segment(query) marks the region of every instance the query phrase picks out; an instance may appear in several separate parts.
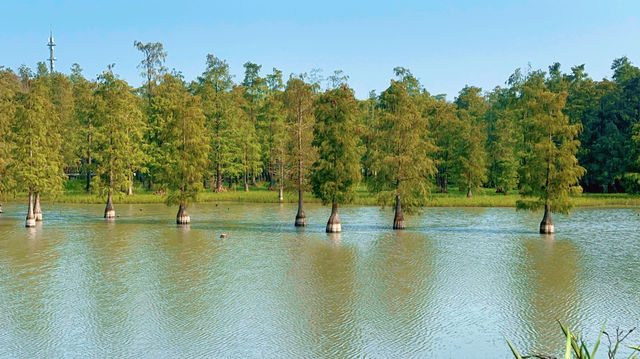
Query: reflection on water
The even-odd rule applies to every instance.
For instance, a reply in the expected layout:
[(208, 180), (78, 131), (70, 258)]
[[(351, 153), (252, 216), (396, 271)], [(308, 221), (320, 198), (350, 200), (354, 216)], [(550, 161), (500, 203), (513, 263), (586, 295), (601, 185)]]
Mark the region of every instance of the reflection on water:
[(117, 208), (120, 217), (113, 223), (101, 219), (103, 206), (45, 205), (46, 222), (33, 229), (23, 229), (24, 215), (22, 205), (5, 205), (0, 226), (0, 357), (490, 357), (511, 357), (503, 339), (509, 337), (524, 351), (535, 349), (552, 352), (563, 345), (557, 319), (583, 330), (587, 339), (594, 338), (605, 319), (612, 327), (630, 328), (640, 324), (640, 304), (636, 298), (640, 289), (640, 242), (638, 209), (577, 210), (571, 217), (554, 216), (559, 233), (550, 238), (536, 234), (540, 213), (518, 213), (510, 209), (427, 209), (421, 217), (408, 220), (412, 229), (398, 232), (387, 229), (392, 212), (373, 207), (345, 207), (341, 209), (344, 233), (331, 235), (323, 233), (327, 209), (311, 205), (307, 208), (310, 226), (302, 231), (291, 226), (295, 205), (218, 204), (191, 207), (192, 225), (180, 227), (173, 225), (174, 209), (158, 205), (124, 205)]

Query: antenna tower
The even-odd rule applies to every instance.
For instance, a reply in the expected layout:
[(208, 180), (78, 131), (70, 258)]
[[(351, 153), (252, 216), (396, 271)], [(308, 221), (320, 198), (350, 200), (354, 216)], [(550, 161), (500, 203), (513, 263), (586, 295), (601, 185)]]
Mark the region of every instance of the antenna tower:
[(50, 36), (47, 45), (49, 48), (49, 53), (50, 55), (48, 60), (50, 69), (50, 72), (53, 73), (54, 69), (54, 63), (57, 59), (54, 56), (54, 47), (57, 45), (54, 43), (54, 39), (52, 35), (52, 31), (50, 29)]

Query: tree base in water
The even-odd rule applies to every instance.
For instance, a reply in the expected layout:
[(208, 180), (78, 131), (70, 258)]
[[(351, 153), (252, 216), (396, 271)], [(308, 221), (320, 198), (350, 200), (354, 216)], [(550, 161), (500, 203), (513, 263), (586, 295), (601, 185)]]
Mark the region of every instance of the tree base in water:
[(550, 234), (554, 233), (554, 226), (551, 217), (551, 208), (549, 204), (546, 204), (543, 218), (540, 224), (540, 234)]
[(295, 226), (298, 227), (306, 227), (306, 217), (300, 217), (296, 216), (295, 221)]
[(36, 226), (36, 222), (35, 217), (31, 218), (27, 218), (25, 222), (25, 227), (29, 228), (34, 227)]
[(177, 212), (176, 222), (178, 225), (189, 224), (190, 224), (190, 217), (187, 212), (184, 205), (180, 205), (178, 213)]
[(328, 223), (326, 227), (326, 233), (340, 233), (341, 231), (341, 224), (339, 223)]
[(406, 229), (406, 225), (404, 219), (399, 219), (401, 220), (395, 219), (394, 218), (393, 229), (396, 230), (402, 230)]
[(115, 210), (113, 209), (105, 209), (104, 218), (107, 219), (114, 219), (116, 216)]
[(540, 223), (540, 234), (551, 234), (555, 233), (553, 223), (545, 223), (544, 221)]

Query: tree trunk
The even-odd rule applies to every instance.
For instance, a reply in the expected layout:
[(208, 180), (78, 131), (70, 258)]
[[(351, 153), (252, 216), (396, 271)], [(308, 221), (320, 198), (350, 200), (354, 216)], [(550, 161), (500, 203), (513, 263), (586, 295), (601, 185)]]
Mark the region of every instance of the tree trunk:
[(554, 233), (554, 225), (551, 219), (551, 215), (550, 204), (545, 204), (545, 209), (543, 218), (540, 224), (540, 233), (543, 234), (550, 234)]
[(177, 224), (181, 225), (184, 224), (189, 224), (190, 222), (190, 217), (186, 210), (186, 207), (184, 203), (180, 203), (179, 208), (177, 215)]
[(36, 223), (36, 222), (33, 210), (34, 195), (32, 190), (30, 190), (29, 193), (29, 198), (28, 211), (25, 223), (25, 227), (35, 227)]
[(0, 203), (0, 214), (3, 213), (2, 206)]
[(338, 211), (338, 204), (339, 203), (335, 202), (332, 205), (332, 209), (331, 214), (327, 223), (326, 229), (326, 233), (340, 233), (341, 231), (341, 225), (339, 216)]
[[(283, 189), (282, 185), (280, 186), (279, 187), (279, 201), (282, 202), (283, 202)], [(1, 205), (0, 207), (0, 214), (1, 212)]]
[(220, 163), (217, 164), (216, 173), (216, 186), (214, 192), (223, 192), (224, 190), (223, 183), (223, 179), (222, 174), (221, 167)]
[(244, 191), (247, 192), (249, 191), (248, 182), (248, 177), (247, 179), (248, 174), (247, 170), (245, 170), (244, 177)]
[(109, 189), (107, 201), (104, 213), (104, 218), (107, 219), (113, 219), (116, 217), (115, 210), (113, 205), (111, 189), (110, 191)]
[(128, 185), (127, 192), (126, 191), (127, 196), (132, 196), (133, 194), (133, 174), (130, 174), (128, 179), (129, 181)]
[(33, 208), (34, 215), (36, 222), (41, 221), (43, 220), (42, 209), (41, 210), (40, 199), (40, 193), (36, 191), (35, 195), (34, 210)]
[(404, 219), (402, 209), (400, 197), (399, 195), (396, 195), (395, 202), (396, 200), (395, 209), (395, 214), (393, 224), (393, 229), (401, 230), (406, 229), (406, 225)]
[(295, 220), (295, 226), (298, 227), (305, 227), (306, 225), (306, 216), (303, 210), (303, 191), (301, 187), (298, 192), (299, 192), (298, 201), (298, 209)]
[(86, 185), (86, 192), (90, 192), (91, 178), (91, 166), (92, 162), (91, 149), (91, 122), (89, 122), (89, 126), (87, 138), (88, 142), (87, 157), (87, 164)]
[(468, 187), (468, 190), (466, 196), (467, 198), (471, 198), (473, 194), (472, 195), (472, 191), (471, 187)]

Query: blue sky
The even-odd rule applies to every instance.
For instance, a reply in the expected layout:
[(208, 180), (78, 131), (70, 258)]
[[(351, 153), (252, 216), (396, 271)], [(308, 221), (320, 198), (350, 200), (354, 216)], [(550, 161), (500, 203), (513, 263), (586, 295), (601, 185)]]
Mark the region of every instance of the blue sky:
[(350, 77), (349, 82), (359, 98), (365, 98), (370, 90), (384, 91), (393, 75), (392, 69), (397, 66), (408, 67), (432, 94), (446, 93), (449, 101), (467, 84), (489, 90), (505, 81), (516, 67), (545, 68), (557, 60), (567, 72), (572, 65), (585, 63), (587, 71), (593, 78), (609, 77), (612, 59), (627, 55), (633, 63), (640, 66), (640, 1), (432, 1), (317, 1), (153, 1), (24, 1), (0, 0), (0, 64), (15, 69), (22, 63), (32, 67), (48, 57), (46, 45), (49, 28), (53, 28), (56, 43), (57, 69), (66, 73), (74, 62), (80, 63), (87, 77), (94, 77), (113, 62), (119, 76), (137, 87), (142, 81), (137, 66), (141, 56), (133, 46), (134, 40), (163, 43), (168, 54), (166, 66), (181, 71), (187, 80), (195, 79), (203, 70), (206, 54), (211, 53), (228, 61), (236, 81), (242, 81), (243, 63), (250, 61), (263, 65), (263, 75), (276, 66), (286, 74), (306, 72), (319, 67), (326, 76), (340, 68)]

